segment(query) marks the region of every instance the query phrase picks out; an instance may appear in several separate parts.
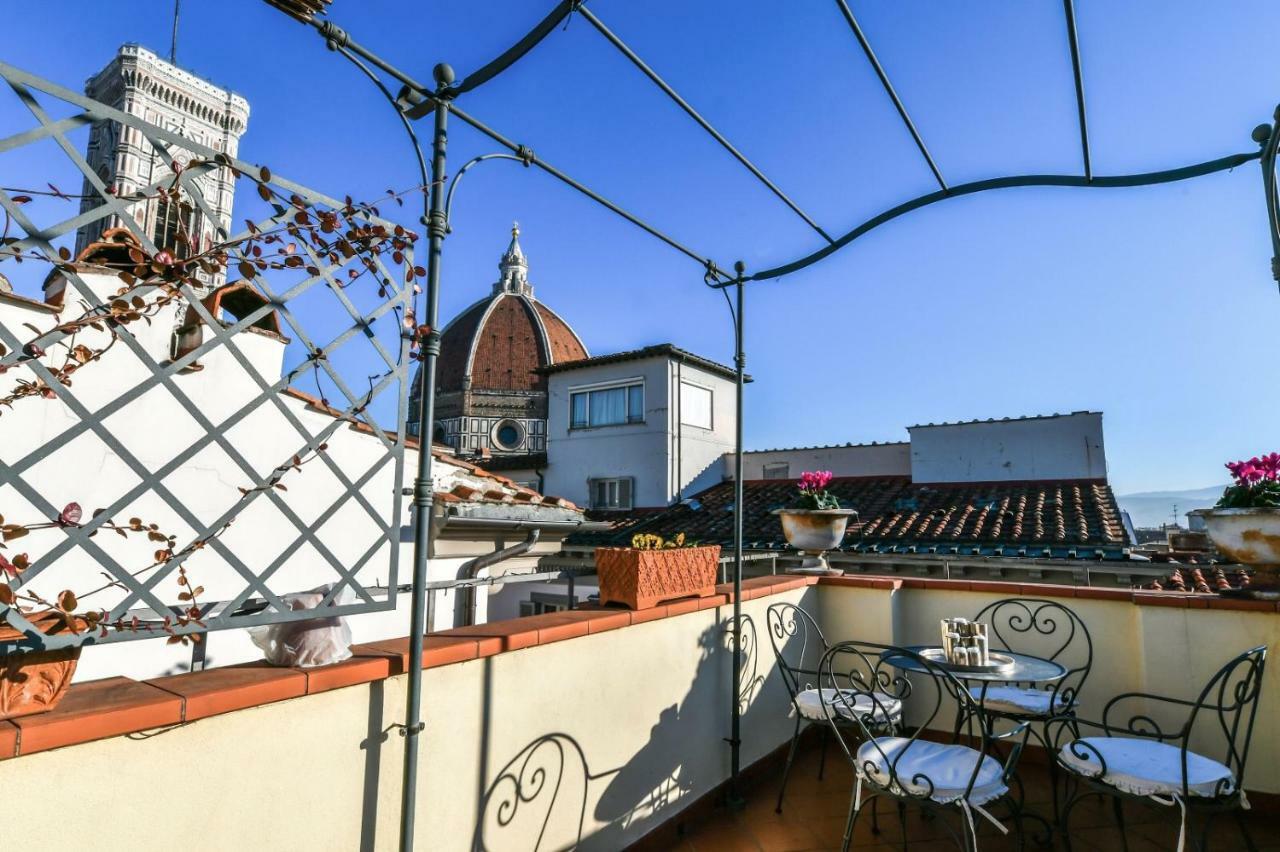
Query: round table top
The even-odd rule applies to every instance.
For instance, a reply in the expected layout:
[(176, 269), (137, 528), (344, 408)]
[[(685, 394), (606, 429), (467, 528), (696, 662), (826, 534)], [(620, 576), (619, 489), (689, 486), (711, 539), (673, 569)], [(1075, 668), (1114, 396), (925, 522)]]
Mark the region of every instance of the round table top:
[[(1066, 667), (1058, 663), (1029, 655), (1000, 650), (998, 652), (1014, 659), (1014, 666), (1009, 670), (997, 672), (950, 671), (957, 679), (965, 681), (1024, 683), (1051, 683), (1061, 679), (1068, 673)], [(894, 654), (886, 649), (880, 657), (899, 670), (929, 673), (927, 669), (916, 659)], [(906, 646), (907, 650), (918, 653), (937, 646)], [(951, 671), (945, 664), (938, 664), (940, 668)]]

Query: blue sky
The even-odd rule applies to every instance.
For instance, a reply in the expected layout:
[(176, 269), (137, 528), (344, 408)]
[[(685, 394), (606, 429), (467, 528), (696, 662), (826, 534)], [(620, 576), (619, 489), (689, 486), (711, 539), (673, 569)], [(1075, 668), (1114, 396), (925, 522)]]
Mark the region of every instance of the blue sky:
[[(1193, 487), (1224, 481), (1223, 460), (1275, 449), (1280, 402), (1274, 390), (1280, 343), (1273, 331), (1280, 301), (1269, 271), (1270, 253), (1259, 169), (1252, 163), (1236, 171), (1163, 187), (1124, 190), (1018, 189), (947, 201), (882, 227), (815, 267), (748, 290), (747, 444), (752, 448), (904, 438), (907, 424), (1087, 409), (1104, 410), (1110, 477), (1118, 492)], [(706, 2), (593, 0), (592, 9), (832, 234), (842, 232), (881, 209), (934, 188), (932, 179), (833, 3)], [(772, 266), (818, 248), (820, 239), (750, 176), (580, 19), (573, 19), (506, 74), (460, 101), (465, 109), (723, 265)], [(443, 269), (442, 320), (489, 291), (512, 218), (520, 220), (537, 296), (567, 318), (595, 355), (665, 340), (728, 363), (733, 333), (722, 298), (702, 286), (699, 267), (540, 173), (500, 161), (475, 168), (459, 191)], [(945, 176), (951, 183), (1023, 172), (1080, 172), (1081, 164), (1061, 3), (861, 2), (851, 4)], [(1227, 15), (1215, 3), (1079, 1), (1077, 7), (1096, 175), (1155, 170), (1256, 149), (1248, 135), (1280, 102), (1280, 75), (1267, 60), (1280, 27), (1280, 3), (1238, 1)], [(305, 29), (256, 0), (184, 0), (178, 63), (246, 96), (253, 110), (240, 155), (330, 194), (369, 198), (416, 183), (414, 164), (396, 118), (368, 84)], [(336, 0), (331, 16), (362, 42), (426, 80), (435, 62), (449, 61), (463, 77), (519, 37), (553, 4), (546, 2), (425, 3)], [(127, 40), (167, 53), (172, 6), (168, 0), (48, 0), (5, 10), (10, 33), (3, 60), (76, 89)], [(454, 166), (496, 147), (455, 121), (448, 151)], [(0, 131), (7, 135), (29, 125), (25, 110), (7, 94), (0, 99)], [(0, 182), (16, 182), (0, 157)]]

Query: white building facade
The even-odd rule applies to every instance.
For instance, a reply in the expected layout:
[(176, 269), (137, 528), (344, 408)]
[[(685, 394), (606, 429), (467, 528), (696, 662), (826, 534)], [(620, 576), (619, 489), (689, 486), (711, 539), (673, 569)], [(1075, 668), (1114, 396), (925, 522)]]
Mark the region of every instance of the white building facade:
[(543, 491), (601, 511), (664, 507), (722, 480), (721, 456), (733, 448), (736, 423), (734, 371), (666, 343), (644, 349), (550, 366), (542, 370), (548, 377), (548, 458)]

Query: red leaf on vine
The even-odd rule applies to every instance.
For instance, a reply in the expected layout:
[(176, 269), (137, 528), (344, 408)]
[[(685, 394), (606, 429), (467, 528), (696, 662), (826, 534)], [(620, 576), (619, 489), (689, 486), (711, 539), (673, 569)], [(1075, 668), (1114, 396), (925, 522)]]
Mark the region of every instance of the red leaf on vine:
[(62, 526), (74, 526), (79, 524), (83, 514), (80, 504), (72, 502), (67, 504), (59, 515), (57, 521)]
[(20, 574), (19, 569), (2, 554), (0, 554), (0, 572), (9, 577), (15, 578)]

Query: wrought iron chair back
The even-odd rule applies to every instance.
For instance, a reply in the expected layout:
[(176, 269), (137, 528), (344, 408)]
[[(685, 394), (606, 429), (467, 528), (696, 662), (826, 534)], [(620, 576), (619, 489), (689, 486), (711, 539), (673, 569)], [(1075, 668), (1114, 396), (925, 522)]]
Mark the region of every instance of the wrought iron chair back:
[[(1204, 749), (1230, 769), (1234, 780), (1223, 778), (1212, 798), (1220, 798), (1243, 788), (1245, 767), (1257, 712), (1267, 651), (1266, 646), (1258, 646), (1241, 653), (1222, 666), (1207, 683), (1194, 701), (1138, 692), (1123, 693), (1112, 698), (1103, 709), (1102, 726), (1108, 735), (1137, 736), (1178, 743), (1180, 749), (1182, 790), (1184, 800), (1190, 798), (1187, 765), (1193, 735), (1211, 742), (1220, 736), (1222, 741), (1216, 748)], [(1176, 728), (1161, 725), (1156, 715), (1170, 716), (1179, 708), (1190, 708)], [(1164, 714), (1152, 711), (1152, 705), (1168, 707)], [(1141, 709), (1125, 706), (1141, 702)], [(1090, 753), (1090, 759), (1099, 760), (1102, 756)], [(1104, 761), (1102, 774), (1107, 773)]]
[(1032, 655), (1059, 663), (1068, 669), (1066, 675), (1044, 688), (1051, 696), (1049, 708), (1070, 707), (1077, 698), (1091, 672), (1093, 657), (1093, 646), (1089, 631), (1083, 620), (1072, 610), (1058, 601), (1033, 598), (1007, 598), (989, 604), (978, 612), (973, 620), (989, 624), (991, 649)]
[(769, 606), (767, 613), (768, 632), (780, 673), (796, 713), (800, 714), (801, 710), (797, 701), (797, 696), (819, 678), (818, 662), (829, 647), (816, 619), (800, 606), (789, 603), (776, 603)]
[[(880, 791), (899, 799), (927, 802), (934, 799), (938, 788), (933, 779), (919, 772), (901, 773), (898, 767), (927, 729), (937, 727), (934, 720), (951, 699), (980, 721), (971, 747), (983, 756), (992, 756), (993, 737), (982, 707), (950, 672), (930, 660), (906, 648), (859, 641), (845, 641), (831, 647), (819, 663), (819, 688), (835, 690), (832, 701), (823, 704), (831, 727), (856, 773)], [(904, 704), (911, 698), (911, 728), (901, 731), (898, 739), (907, 741), (887, 750), (877, 738), (884, 732), (874, 723), (879, 714), (890, 714), (889, 698)], [(957, 799), (967, 800), (972, 793), (984, 761), (976, 760), (962, 792), (958, 791)], [(1005, 766), (1004, 776), (1007, 780), (1021, 751), (1024, 740), (1016, 740)], [(920, 671), (910, 678), (894, 665), (894, 661), (911, 661)], [(859, 758), (860, 743), (869, 744), (874, 752)]]

